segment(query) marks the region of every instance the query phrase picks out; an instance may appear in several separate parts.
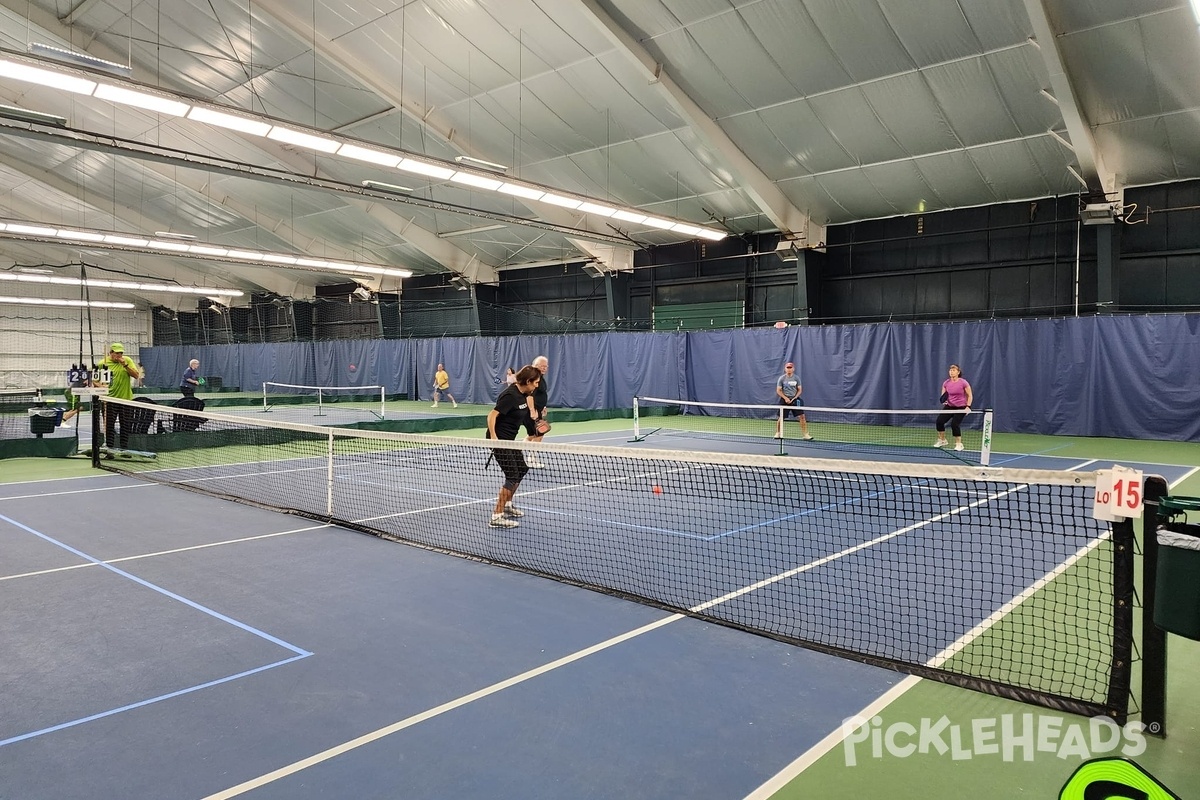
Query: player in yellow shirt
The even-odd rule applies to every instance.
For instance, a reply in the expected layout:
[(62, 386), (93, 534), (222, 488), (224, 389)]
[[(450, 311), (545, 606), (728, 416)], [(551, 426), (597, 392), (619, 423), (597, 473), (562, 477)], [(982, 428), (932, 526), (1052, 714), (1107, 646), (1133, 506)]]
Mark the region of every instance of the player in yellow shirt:
[(450, 386), (450, 378), (442, 363), (438, 363), (433, 386), (433, 400), (432, 407), (436, 408), (438, 405), (440, 394), (443, 393), (452, 401), (454, 408), (457, 408), (457, 402), (449, 390)]
[[(108, 396), (127, 400), (133, 400), (133, 391), (132, 382), (142, 376), (132, 358), (126, 357), (123, 344), (116, 342), (111, 345), (108, 355), (100, 365), (102, 372), (108, 372), (109, 378)], [(105, 444), (110, 448), (116, 447), (117, 437), (116, 429), (119, 420), (120, 433), (119, 444), (120, 450), (128, 449), (129, 433), (133, 423), (133, 408), (109, 403), (105, 408)]]

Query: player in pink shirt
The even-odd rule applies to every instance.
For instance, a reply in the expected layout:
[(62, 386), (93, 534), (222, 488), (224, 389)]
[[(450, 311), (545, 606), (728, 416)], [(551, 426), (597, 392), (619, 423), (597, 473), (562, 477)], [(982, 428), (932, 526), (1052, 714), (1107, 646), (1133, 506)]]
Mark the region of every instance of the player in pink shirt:
[(934, 447), (944, 447), (948, 445), (945, 433), (946, 422), (950, 423), (955, 442), (954, 449), (959, 452), (964, 449), (961, 438), (961, 423), (971, 406), (973, 397), (970, 384), (961, 377), (961, 371), (958, 365), (952, 364), (948, 370), (949, 377), (942, 385), (942, 394), (943, 408), (957, 413), (947, 413), (939, 415), (936, 420), (936, 428), (938, 435)]

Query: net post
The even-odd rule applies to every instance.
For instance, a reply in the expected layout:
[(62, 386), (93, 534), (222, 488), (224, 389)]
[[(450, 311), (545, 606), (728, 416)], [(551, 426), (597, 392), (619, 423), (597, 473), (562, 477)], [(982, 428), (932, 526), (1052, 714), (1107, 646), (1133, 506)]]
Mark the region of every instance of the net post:
[(982, 466), (986, 466), (990, 465), (993, 428), (993, 410), (989, 408), (984, 410), (983, 415), (983, 425), (980, 458), (980, 462)]
[(633, 441), (637, 442), (642, 440), (640, 436), (639, 405), (639, 401), (636, 395), (633, 399), (632, 411), (633, 413)]
[(381, 385), (379, 388), (380, 390), (380, 408), (379, 417), (381, 421), (385, 419), (386, 415), (386, 387)]
[(1168, 495), (1168, 488), (1164, 478), (1148, 474), (1144, 481), (1144, 506), (1142, 536), (1142, 597), (1141, 626), (1142, 642), (1141, 698), (1142, 720), (1148, 733), (1161, 737), (1166, 736), (1166, 693), (1167, 633), (1153, 623), (1158, 563), (1158, 548), (1157, 533), (1161, 520), (1158, 513), (1159, 500)]
[(326, 513), (327, 517), (332, 518), (333, 512), (334, 472), (334, 429), (329, 427), (327, 437), (327, 486)]
[(778, 449), (776, 455), (783, 456), (788, 455), (784, 449), (785, 437), (785, 428), (784, 430), (785, 421), (784, 406), (779, 406), (777, 410)]
[(1118, 725), (1124, 725), (1127, 720), (1132, 680), (1132, 668), (1134, 637), (1135, 572), (1134, 555), (1136, 538), (1132, 519), (1122, 518), (1112, 523), (1113, 564), (1112, 569), (1113, 608), (1112, 637), (1112, 659), (1106, 704), (1107, 712)]
[(93, 394), (91, 397), (92, 443), (91, 454), (92, 452), (92, 464), (93, 468), (100, 469), (100, 446), (101, 436), (105, 433), (103, 425), (101, 412), (102, 402), (99, 396)]
[(325, 415), (323, 409), (323, 390), (321, 387), (317, 387), (317, 412), (313, 415), (319, 417)]
[(262, 383), (263, 403), (263, 412), (266, 413), (269, 411), (268, 402), (268, 395), (267, 382)]

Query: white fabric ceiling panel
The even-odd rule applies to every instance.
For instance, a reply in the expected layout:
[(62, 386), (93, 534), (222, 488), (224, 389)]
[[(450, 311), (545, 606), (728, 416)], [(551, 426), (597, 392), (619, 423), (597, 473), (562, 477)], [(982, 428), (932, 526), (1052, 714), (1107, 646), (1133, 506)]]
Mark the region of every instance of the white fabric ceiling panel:
[[(663, 35), (654, 40), (651, 50), (657, 59), (666, 65), (665, 70), (676, 83), (711, 116), (719, 118), (747, 110), (753, 106), (732, 82), (734, 77), (745, 80), (745, 73), (728, 78), (721, 67), (713, 61), (710, 53), (700, 46), (687, 29)], [(735, 46), (739, 50), (743, 48), (759, 48), (758, 44), (743, 33)], [(725, 19), (721, 17), (723, 25), (729, 25)]]
[[(1062, 40), (1064, 55), (1078, 67), (1076, 85), (1082, 107), (1092, 124), (1135, 118), (1200, 106), (1200, 84), (1195, 77), (1200, 71), (1200, 42), (1194, 17), (1185, 5), (1172, 11), (1069, 35)], [(1171, 69), (1163, 69), (1161, 59), (1169, 54)]]
[(739, 11), (755, 36), (771, 55), (800, 97), (844, 86), (852, 82), (849, 74), (813, 22), (802, 3), (784, 2), (763, 2), (749, 5)]
[(915, 66), (912, 58), (906, 51), (885, 17), (878, 3), (873, 0), (807, 0), (805, 5), (821, 33), (836, 54), (842, 65), (856, 82), (864, 81), (909, 70)]
[(1181, 4), (1178, 0), (1137, 0), (1133, 3), (1128, 0), (1089, 0), (1085, 2), (1070, 2), (1053, 4), (1050, 9), (1052, 21), (1062, 30), (1080, 30), (1099, 27), (1128, 18), (1134, 14), (1150, 14), (1168, 10), (1182, 9), (1187, 12), (1187, 2)]
[[(734, 97), (726, 99), (723, 95), (713, 98), (708, 80), (697, 86), (691, 69), (684, 68), (679, 76), (672, 74), (711, 115), (719, 118), (750, 109), (786, 101), (796, 97), (796, 88), (783, 71), (780, 64), (738, 13), (730, 13), (701, 22), (688, 29), (692, 46), (689, 61), (715, 69), (733, 89)], [(678, 63), (673, 48), (666, 53), (672, 64)], [(700, 70), (697, 74), (702, 79), (706, 74)], [(722, 100), (721, 105), (712, 105)]]
[(381, 23), (385, 17), (405, 13), (404, 8), (397, 8), (397, 4), (391, 0), (356, 0), (352, 4), (340, 0), (320, 0), (309, 7), (316, 27), (325, 36), (333, 40), (352, 31)]
[[(626, 30), (636, 32), (643, 45), (650, 46), (655, 37), (677, 30), (680, 26), (679, 19), (667, 4), (642, 0), (609, 0), (605, 4), (613, 17)], [(689, 5), (685, 0), (683, 6), (685, 13)]]
[(1064, 125), (1060, 107), (1040, 92), (1049, 86), (1044, 60), (1039, 50), (1030, 43), (1024, 45), (988, 54), (983, 58), (1004, 103), (1004, 107), (1009, 114), (1021, 135), (1031, 135), (1053, 129), (1061, 129)]
[[(224, 0), (215, 3), (220, 12), (220, 19), (213, 16), (213, 6), (208, 3), (185, 0), (166, 7), (160, 3), (138, 3), (134, 11), (133, 48), (135, 65), (161, 65), (161, 72), (179, 90), (206, 97), (218, 97), (245, 82), (249, 77), (273, 70), (311, 49), (282, 30), (273, 20), (256, 13), (247, 14), (246, 6)], [(112, 29), (104, 23), (105, 9), (119, 9), (117, 5), (96, 3), (88, 7), (79, 24), (119, 36), (129, 33), (127, 17)], [(147, 75), (139, 74), (140, 79), (147, 80)]]
[(812, 98), (808, 101), (816, 116), (828, 131), (859, 165), (894, 159), (906, 155), (902, 148), (890, 136), (860, 88), (854, 87), (847, 90)]
[[(1026, 41), (1032, 36), (1032, 27), (1025, 8), (1022, 2), (998, 2), (994, 0), (959, 0), (958, 4), (969, 23), (975, 36), (979, 40), (982, 51), (988, 51)], [(905, 0), (894, 0), (888, 5), (903, 6)], [(1089, 3), (1093, 0), (1073, 0), (1077, 2)]]
[(1074, 180), (1065, 169), (1064, 163), (1067, 156), (1060, 145), (1048, 136), (1041, 139), (1000, 143), (992, 146), (975, 148), (969, 151), (969, 156), (996, 196), (1005, 199), (1017, 199), (1042, 197), (1063, 191), (1069, 192), (1074, 190), (1068, 182)]
[(889, 209), (878, 216), (910, 214), (917, 212), (931, 204), (934, 193), (913, 161), (906, 160), (872, 166), (862, 171), (863, 176), (874, 187), (880, 198), (881, 204), (877, 207)]
[(907, 156), (956, 148), (960, 143), (922, 73), (911, 72), (892, 78), (863, 84), (860, 89), (891, 138), (895, 139)]
[(916, 66), (921, 67), (976, 55), (979, 51), (980, 43), (963, 12), (959, 0), (905, 0), (901, 2), (884, 2), (879, 5), (889, 26), (900, 41)]
[[(757, 167), (773, 181), (809, 173), (796, 154), (784, 144), (765, 120), (766, 111), (735, 116), (722, 121), (722, 127), (730, 138), (743, 153), (750, 154)], [(783, 136), (795, 137), (789, 126), (785, 127)]]
[[(818, 117), (808, 101), (800, 100), (784, 105), (765, 109), (757, 113), (759, 119), (790, 154), (791, 161), (784, 162), (785, 170), (779, 174), (767, 173), (774, 179), (841, 168), (853, 165), (854, 161), (845, 148)], [(741, 131), (755, 126), (754, 117), (737, 117), (738, 126), (734, 127), (731, 119), (723, 122), (734, 140), (749, 157), (756, 160), (761, 156), (753, 146), (758, 137), (741, 136)]]
[(958, 141), (966, 146), (1014, 138), (1022, 134), (998, 90), (985, 61), (972, 59), (932, 67), (923, 72), (930, 88), (947, 117)]
[(886, 200), (867, 176), (863, 169), (851, 169), (815, 176), (815, 180), (832, 200), (835, 208), (842, 210), (829, 213), (829, 221), (836, 222), (856, 218), (857, 210), (867, 208), (882, 211), (876, 216), (887, 216), (894, 213)]
[(925, 181), (940, 201), (939, 205), (927, 208), (934, 210), (991, 203), (1003, 199), (992, 188), (980, 171), (970, 154), (961, 151), (934, 155), (917, 159), (914, 163), (924, 177)]
[[(1176, 118), (1160, 119), (1156, 118), (1115, 122), (1100, 126), (1095, 131), (1096, 142), (1106, 153), (1109, 168), (1123, 175), (1132, 184), (1140, 184), (1176, 180), (1182, 175), (1196, 174), (1187, 168), (1195, 168), (1197, 157), (1186, 157), (1181, 165), (1180, 159), (1188, 145), (1197, 148), (1197, 122), (1193, 119), (1181, 119), (1182, 124), (1167, 124)], [(1200, 154), (1200, 149), (1193, 149), (1192, 154)]]
[(371, 92), (360, 87), (351, 79), (323, 59), (313, 63), (312, 54), (301, 54), (280, 67), (228, 92), (229, 103), (242, 108), (255, 108), (273, 117), (325, 130), (332, 130), (392, 107)]
[(663, 6), (669, 10), (679, 25), (689, 25), (707, 20), (716, 16), (729, 15), (735, 5), (729, 0), (663, 0)]

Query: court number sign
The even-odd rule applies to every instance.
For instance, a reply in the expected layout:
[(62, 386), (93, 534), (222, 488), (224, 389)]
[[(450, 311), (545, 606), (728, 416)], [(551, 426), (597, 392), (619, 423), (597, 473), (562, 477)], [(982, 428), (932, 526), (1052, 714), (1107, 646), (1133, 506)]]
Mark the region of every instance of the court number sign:
[(1100, 470), (1096, 472), (1097, 477), (1093, 505), (1093, 518), (1112, 522), (1123, 518), (1140, 518), (1142, 513), (1144, 485), (1142, 471), (1115, 465), (1111, 470)]
[(1061, 791), (1059, 800), (1180, 800), (1179, 796), (1172, 792), (1135, 762), (1120, 758), (1102, 758), (1085, 762), (1074, 772)]

